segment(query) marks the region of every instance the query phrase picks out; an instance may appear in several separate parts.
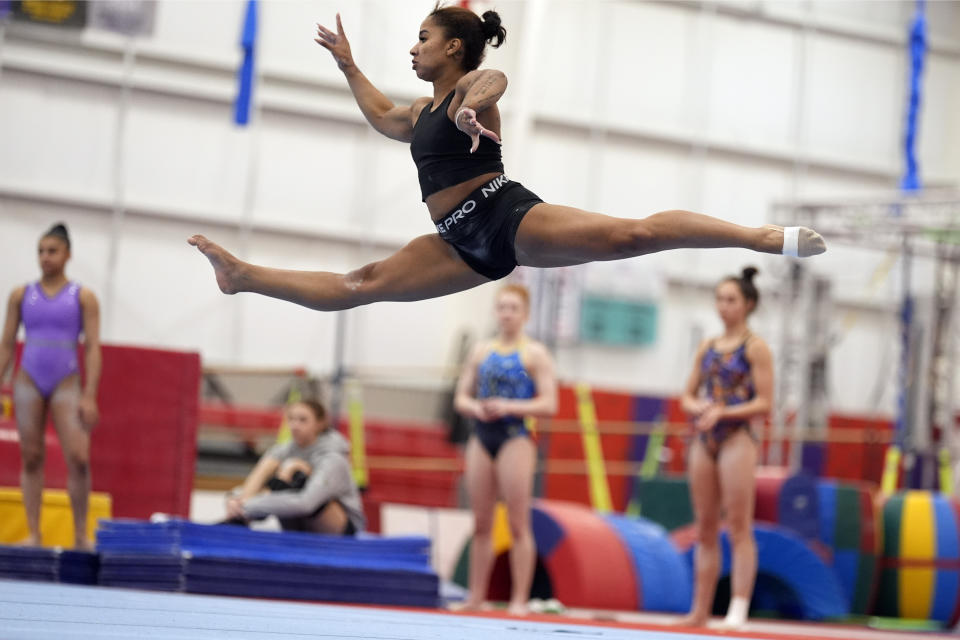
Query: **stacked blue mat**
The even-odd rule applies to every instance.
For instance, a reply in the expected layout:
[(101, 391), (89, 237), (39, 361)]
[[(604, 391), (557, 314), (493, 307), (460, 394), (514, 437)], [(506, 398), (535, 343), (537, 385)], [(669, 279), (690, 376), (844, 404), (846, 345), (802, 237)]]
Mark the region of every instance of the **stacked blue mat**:
[(97, 584), (98, 557), (95, 553), (48, 548), (13, 546), (0, 546), (0, 578), (80, 584)]
[(145, 589), (242, 596), (413, 606), (438, 606), (439, 580), (429, 563), (429, 539), (422, 537), (384, 538), (370, 536), (354, 538), (303, 533), (254, 531), (242, 527), (225, 525), (201, 525), (180, 520), (158, 523), (123, 520), (101, 521), (97, 536), (97, 547), (101, 557), (100, 584)]

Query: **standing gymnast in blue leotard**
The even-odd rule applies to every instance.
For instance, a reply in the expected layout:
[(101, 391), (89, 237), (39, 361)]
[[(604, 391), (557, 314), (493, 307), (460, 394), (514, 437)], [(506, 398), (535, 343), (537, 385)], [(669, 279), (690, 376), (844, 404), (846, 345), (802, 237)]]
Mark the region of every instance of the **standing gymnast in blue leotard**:
[[(45, 444), (44, 435), (47, 416), (51, 416), (62, 448), (68, 471), (67, 489), (72, 507), (76, 547), (84, 550), (92, 546), (86, 535), (87, 508), (91, 482), (89, 466), (90, 431), (98, 420), (97, 391), (101, 368), (98, 300), (91, 290), (67, 279), (64, 266), (70, 257), (70, 238), (64, 224), (56, 224), (39, 241), (38, 254), (42, 275), (41, 280), (16, 288), (9, 297), (5, 324), (0, 342), (0, 379), (14, 357), (18, 329), (22, 321), (26, 334), (21, 367), (14, 378), (14, 403), (21, 449), (21, 486), (29, 534), (26, 544), (41, 545), (40, 516), (44, 474)], [(85, 383), (81, 385), (77, 356), (78, 341), (82, 333), (85, 346)]]
[(475, 429), (467, 445), (465, 456), (466, 484), (475, 521), (475, 529), (470, 554), (469, 597), (464, 608), (479, 609), (486, 598), (494, 558), (492, 542), (494, 511), (498, 496), (505, 501), (512, 540), (510, 555), (512, 590), (508, 611), (514, 614), (525, 614), (535, 566), (536, 552), (531, 529), (530, 512), (536, 453), (526, 422), (528, 418), (551, 416), (556, 412), (557, 388), (552, 357), (544, 346), (526, 336), (523, 330), (529, 315), (529, 294), (523, 286), (511, 284), (500, 289), (496, 299), (496, 312), (499, 332), (495, 339), (481, 343), (472, 352), (459, 379), (455, 399), (455, 407), (458, 412), (475, 421)]

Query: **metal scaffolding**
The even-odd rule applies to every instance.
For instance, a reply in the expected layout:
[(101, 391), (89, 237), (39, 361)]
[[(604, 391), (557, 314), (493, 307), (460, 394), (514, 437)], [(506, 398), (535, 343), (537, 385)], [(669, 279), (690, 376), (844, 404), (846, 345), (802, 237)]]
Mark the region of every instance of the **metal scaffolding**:
[[(898, 382), (897, 443), (914, 456), (935, 458), (935, 444), (949, 449), (955, 469), (960, 461), (960, 440), (956, 426), (957, 402), (953, 379), (957, 365), (958, 297), (960, 290), (960, 190), (939, 190), (914, 194), (894, 193), (866, 199), (782, 202), (772, 206), (772, 218), (777, 224), (804, 225), (820, 231), (830, 246), (847, 245), (899, 254), (903, 271), (900, 310), (901, 352)], [(787, 463), (794, 469), (801, 467), (801, 447), (790, 447), (790, 460), (782, 460), (783, 442), (788, 439), (796, 443), (827, 428), (827, 356), (830, 344), (829, 325), (831, 309), (829, 280), (811, 273), (802, 261), (794, 260), (781, 287), (784, 297), (777, 389), (778, 404), (773, 417), (773, 441), (770, 463)], [(934, 277), (931, 297), (919, 300), (919, 307), (911, 289), (911, 265), (914, 255), (933, 259)], [(931, 468), (909, 476), (908, 484), (929, 488), (935, 484)]]

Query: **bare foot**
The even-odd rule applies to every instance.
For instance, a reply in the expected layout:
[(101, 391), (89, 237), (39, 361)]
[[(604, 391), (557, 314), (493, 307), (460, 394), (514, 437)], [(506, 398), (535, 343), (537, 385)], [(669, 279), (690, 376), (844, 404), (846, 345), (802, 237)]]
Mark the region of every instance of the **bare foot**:
[(86, 539), (76, 540), (74, 546), (74, 550), (78, 551), (93, 552), (95, 549), (95, 545), (90, 541)]
[(207, 257), (214, 269), (217, 283), (221, 291), (226, 294), (234, 294), (240, 291), (239, 282), (241, 275), (240, 270), (242, 263), (234, 256), (218, 245), (210, 241), (204, 235), (195, 235), (187, 239), (188, 244), (197, 247), (199, 251)]
[(484, 602), (479, 602), (468, 599), (450, 606), (451, 610), (459, 612), (475, 612), (484, 610)]
[(695, 615), (691, 613), (673, 622), (670, 626), (687, 627), (706, 627), (709, 617), (707, 616)]
[(511, 616), (525, 616), (529, 615), (530, 611), (528, 607), (526, 602), (518, 603), (510, 602), (507, 608), (507, 614)]
[(780, 253), (786, 255), (793, 255), (802, 258), (818, 255), (826, 251), (825, 241), (819, 233), (806, 227), (783, 227), (775, 225), (764, 225), (764, 228), (777, 232), (777, 237), (772, 241), (775, 246), (773, 253)]
[(41, 538), (38, 536), (31, 535), (26, 538), (16, 543), (16, 546), (37, 547), (41, 547), (42, 543)]

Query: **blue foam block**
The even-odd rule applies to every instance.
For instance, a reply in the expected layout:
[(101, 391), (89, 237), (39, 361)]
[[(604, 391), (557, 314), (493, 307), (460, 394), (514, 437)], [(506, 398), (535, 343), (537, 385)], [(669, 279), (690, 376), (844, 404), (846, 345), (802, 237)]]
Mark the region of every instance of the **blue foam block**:
[[(755, 522), (754, 531), (757, 544), (758, 562), (758, 573), (768, 575), (787, 585), (796, 600), (796, 608), (802, 619), (817, 620), (846, 617), (850, 611), (849, 601), (836, 575), (810, 547), (793, 531), (781, 526)], [(721, 536), (721, 545), (723, 562), (720, 578), (729, 576), (732, 556), (728, 535), (724, 531)], [(686, 561), (691, 567), (693, 563), (694, 547), (686, 552)]]
[(638, 583), (638, 609), (646, 611), (685, 612), (689, 610), (692, 596), (692, 582), (690, 568), (671, 542), (666, 531), (662, 526), (641, 518), (630, 518), (618, 515), (605, 515), (605, 519), (612, 526), (623, 543), (629, 550), (633, 559)]
[(388, 604), (415, 604), (421, 606), (434, 606), (438, 603), (439, 581), (429, 564), (429, 540), (424, 537), (385, 538), (366, 536), (351, 538), (292, 532), (261, 532), (233, 526), (200, 525), (179, 520), (157, 523), (116, 520), (104, 522), (98, 532), (98, 548), (102, 553), (101, 583), (146, 588), (218, 594)]
[(96, 553), (65, 550), (55, 548), (0, 546), (0, 577), (9, 577), (19, 579), (32, 579), (79, 584), (96, 584), (99, 559)]

